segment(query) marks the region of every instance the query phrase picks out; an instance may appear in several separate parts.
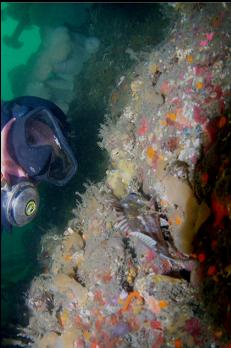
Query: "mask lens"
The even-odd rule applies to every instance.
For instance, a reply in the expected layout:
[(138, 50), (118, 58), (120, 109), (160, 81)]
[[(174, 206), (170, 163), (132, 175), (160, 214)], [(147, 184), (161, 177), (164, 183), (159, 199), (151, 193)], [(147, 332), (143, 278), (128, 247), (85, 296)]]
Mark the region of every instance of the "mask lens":
[(32, 147), (41, 147), (45, 145), (49, 145), (52, 151), (51, 156), (50, 162), (47, 168), (47, 180), (51, 182), (60, 182), (66, 181), (75, 173), (77, 165), (73, 155), (66, 141), (58, 124), (58, 120), (51, 114), (45, 109), (42, 109), (37, 112), (27, 119), (25, 126), (25, 133), (27, 144)]
[(70, 172), (72, 168), (72, 164), (71, 162), (64, 152), (60, 151), (52, 156), (51, 163), (50, 163), (48, 176), (57, 180), (62, 180), (66, 175), (66, 174)]

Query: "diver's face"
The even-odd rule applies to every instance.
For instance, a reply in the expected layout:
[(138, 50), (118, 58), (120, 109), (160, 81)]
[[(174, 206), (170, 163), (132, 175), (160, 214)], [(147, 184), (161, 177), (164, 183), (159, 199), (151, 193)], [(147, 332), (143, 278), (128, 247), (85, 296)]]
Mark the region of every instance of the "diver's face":
[(9, 184), (11, 184), (11, 177), (12, 175), (16, 177), (22, 178), (23, 177), (27, 178), (28, 176), (26, 172), (18, 164), (12, 157), (9, 152), (9, 145), (10, 132), (14, 123), (16, 119), (14, 118), (13, 118), (5, 125), (1, 133), (1, 167), (2, 179), (3, 179)]
[(38, 120), (35, 120), (31, 119), (33, 120), (28, 120), (28, 128), (29, 130), (26, 135), (26, 139), (28, 144), (32, 146), (51, 145), (56, 155), (58, 155), (58, 154), (60, 150), (60, 145), (52, 130), (51, 130), (49, 126), (42, 122)]

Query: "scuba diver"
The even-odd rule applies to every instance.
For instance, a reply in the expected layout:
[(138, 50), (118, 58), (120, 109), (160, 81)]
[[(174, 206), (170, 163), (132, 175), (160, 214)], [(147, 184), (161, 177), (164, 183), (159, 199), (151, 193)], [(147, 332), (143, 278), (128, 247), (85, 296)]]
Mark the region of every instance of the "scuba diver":
[(74, 176), (77, 170), (77, 162), (67, 142), (66, 138), (68, 127), (65, 114), (52, 102), (38, 97), (26, 96), (21, 97), (5, 102), (1, 102), (1, 225), (8, 230), (12, 230), (12, 226), (22, 226), (32, 221), (37, 214), (39, 203), (39, 198), (38, 191), (36, 187), (39, 182), (45, 181), (58, 186), (63, 186)]

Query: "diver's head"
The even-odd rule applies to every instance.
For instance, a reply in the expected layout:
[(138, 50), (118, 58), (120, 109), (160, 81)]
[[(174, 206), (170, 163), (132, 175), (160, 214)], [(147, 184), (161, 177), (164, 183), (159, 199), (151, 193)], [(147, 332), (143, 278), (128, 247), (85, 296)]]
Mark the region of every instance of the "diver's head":
[(53, 115), (51, 111), (43, 107), (39, 107), (16, 118), (12, 118), (2, 129), (1, 146), (1, 170), (5, 184), (1, 187), (2, 209), (2, 219), (3, 223), (18, 226), (22, 226), (31, 221), (35, 216), (37, 212), (39, 202), (39, 198), (35, 183), (46, 181), (59, 186), (63, 186), (71, 179), (76, 172), (77, 168), (77, 164), (74, 156), (62, 132), (58, 119)]

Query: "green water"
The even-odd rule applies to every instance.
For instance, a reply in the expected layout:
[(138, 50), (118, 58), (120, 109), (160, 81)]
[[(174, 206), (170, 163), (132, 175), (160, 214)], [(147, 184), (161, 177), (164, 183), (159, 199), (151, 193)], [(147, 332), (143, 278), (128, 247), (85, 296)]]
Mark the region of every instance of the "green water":
[[(13, 32), (17, 24), (17, 21), (7, 16), (7, 20), (1, 21), (1, 50), (2, 48), (1, 57), (1, 100), (8, 100), (14, 97), (11, 85), (8, 76), (9, 72), (15, 67), (21, 64), (25, 64), (31, 55), (32, 53), (36, 52), (41, 42), (39, 31), (38, 27), (35, 26), (23, 32), (19, 40), (24, 44), (20, 49), (17, 49), (7, 46), (2, 39), (5, 35), (10, 36)], [(7, 5), (7, 3), (1, 3), (1, 12)]]

